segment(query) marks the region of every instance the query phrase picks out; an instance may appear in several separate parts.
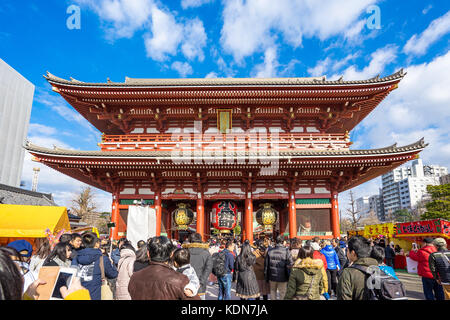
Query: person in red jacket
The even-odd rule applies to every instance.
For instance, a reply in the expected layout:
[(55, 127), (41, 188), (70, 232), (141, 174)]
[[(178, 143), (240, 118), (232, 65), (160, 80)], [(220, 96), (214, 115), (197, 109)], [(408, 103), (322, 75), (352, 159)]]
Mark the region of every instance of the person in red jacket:
[(418, 275), (422, 277), (423, 290), (426, 300), (444, 300), (444, 293), (442, 288), (439, 284), (434, 278), (429, 266), (429, 258), (430, 254), (436, 252), (437, 250), (433, 243), (433, 238), (425, 238), (423, 241), (423, 245), (421, 249), (413, 248), (409, 253), (409, 257), (413, 260), (418, 262)]

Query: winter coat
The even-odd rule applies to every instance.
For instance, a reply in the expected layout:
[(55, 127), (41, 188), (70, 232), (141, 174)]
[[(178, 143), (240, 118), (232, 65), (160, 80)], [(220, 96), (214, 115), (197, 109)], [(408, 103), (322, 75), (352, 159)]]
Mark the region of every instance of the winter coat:
[(121, 249), (117, 248), (113, 250), (112, 251), (110, 257), (112, 260), (115, 266), (117, 267), (118, 263), (120, 259), (120, 250)]
[(227, 274), (233, 273), (232, 272), (234, 268), (235, 260), (235, 256), (233, 253), (226, 249), (222, 250), (225, 251), (225, 267), (227, 271)]
[(200, 282), (200, 287), (197, 293), (202, 294), (206, 293), (206, 289), (209, 277), (212, 272), (213, 264), (211, 255), (209, 251), (209, 243), (197, 243), (193, 243), (185, 244), (181, 247), (188, 249), (190, 253), (190, 264), (194, 269)]
[(170, 265), (163, 263), (150, 261), (148, 267), (136, 272), (132, 275), (128, 286), (128, 290), (132, 300), (200, 300), (199, 296), (187, 297), (184, 293), (184, 287), (190, 282), (187, 276), (172, 269)]
[(136, 257), (135, 252), (130, 249), (122, 249), (120, 252), (121, 257), (118, 263), (118, 275), (116, 283), (116, 300), (131, 300), (131, 298), (128, 291), (128, 287), (129, 281), (134, 271), (134, 264)]
[(30, 265), (30, 271), (34, 272), (35, 274), (39, 274), (40, 269), (43, 265), (46, 258), (40, 258), (37, 254), (30, 259), (29, 267)]
[(284, 282), (288, 282), (289, 276), (290, 268), (293, 264), (292, 257), (289, 250), (282, 245), (278, 244), (273, 248), (268, 250), (265, 259), (264, 272), (266, 281)]
[[(365, 278), (365, 274), (361, 271), (355, 268), (347, 267), (342, 272), (338, 282), (337, 291), (337, 300), (363, 300), (364, 298)], [(365, 258), (361, 258), (355, 261), (352, 265), (361, 265), (366, 267), (371, 266), (378, 266), (377, 261), (372, 258), (369, 257)]]
[(450, 251), (445, 249), (444, 251), (440, 251), (430, 254), (429, 259), (429, 264), (430, 270), (436, 280), (440, 280), (444, 284), (450, 284), (450, 272), (449, 267)]
[(388, 259), (394, 259), (395, 257), (395, 253), (394, 249), (390, 246), (388, 245), (385, 249), (385, 258)]
[(184, 290), (188, 289), (191, 290), (194, 296), (198, 294), (198, 291), (200, 286), (200, 282), (196, 273), (195, 269), (189, 264), (188, 264), (174, 270), (187, 276), (189, 280), (189, 282), (184, 289)]
[(66, 267), (70, 267), (71, 265), (71, 261), (68, 259), (65, 260), (67, 261), (63, 261), (56, 256), (51, 259), (52, 260), (44, 261), (43, 266), (53, 266)]
[[(327, 287), (325, 281), (326, 275), (322, 260), (318, 259), (313, 259), (309, 258), (303, 259), (297, 259), (293, 267), (292, 268), (287, 287), (286, 293), (284, 299), (289, 300), (293, 299), (295, 296), (308, 295), (308, 300), (319, 300), (321, 294)], [(308, 293), (310, 286), (311, 288)]]
[(410, 251), (409, 256), (411, 259), (418, 262), (417, 271), (418, 275), (427, 278), (433, 279), (433, 275), (430, 269), (428, 260), (431, 253), (433, 253), (437, 251), (436, 247), (427, 245), (416, 252), (413, 250)]
[(341, 267), (338, 256), (334, 249), (331, 245), (326, 245), (320, 252), (325, 256), (327, 264), (327, 269), (332, 270), (336, 270), (337, 268), (341, 269)]
[(238, 256), (235, 263), (235, 268), (234, 268), (237, 279), (236, 288), (236, 296), (243, 298), (255, 298), (260, 296), (259, 287), (253, 267), (256, 261), (256, 256), (252, 254), (246, 259), (242, 256)]
[(256, 258), (255, 263), (253, 266), (253, 269), (257, 280), (265, 280), (264, 275), (264, 268), (265, 252), (258, 249), (257, 249), (252, 253), (254, 254)]
[(81, 285), (87, 289), (88, 289), (92, 300), (101, 300), (101, 286), (102, 282), (100, 264), (100, 258), (103, 258), (105, 277), (111, 279), (117, 278), (118, 274), (117, 269), (111, 264), (110, 260), (107, 256), (103, 256), (100, 249), (86, 248), (78, 251), (77, 255), (72, 261), (72, 266), (77, 266), (80, 270)]

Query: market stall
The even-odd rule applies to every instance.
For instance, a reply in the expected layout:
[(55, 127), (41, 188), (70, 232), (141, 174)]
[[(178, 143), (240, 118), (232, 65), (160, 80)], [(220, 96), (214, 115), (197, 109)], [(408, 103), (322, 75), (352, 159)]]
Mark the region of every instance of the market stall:
[[(394, 243), (401, 243), (401, 247), (408, 253), (412, 248), (412, 243), (417, 243), (419, 247), (423, 239), (427, 237), (435, 238), (436, 237), (441, 237), (445, 239), (448, 245), (450, 245), (450, 222), (442, 219), (432, 219), (434, 220), (414, 221), (415, 222), (397, 223), (395, 226)], [(413, 261), (408, 257), (405, 258), (408, 272), (417, 272), (416, 269), (417, 263)]]
[(23, 239), (29, 241), (33, 246), (33, 251), (37, 250), (37, 243), (38, 239), (47, 238), (53, 238), (57, 237), (64, 232), (70, 232), (70, 225), (66, 207), (48, 206), (38, 206), (18, 205), (0, 204), (0, 246), (6, 245), (15, 240)]

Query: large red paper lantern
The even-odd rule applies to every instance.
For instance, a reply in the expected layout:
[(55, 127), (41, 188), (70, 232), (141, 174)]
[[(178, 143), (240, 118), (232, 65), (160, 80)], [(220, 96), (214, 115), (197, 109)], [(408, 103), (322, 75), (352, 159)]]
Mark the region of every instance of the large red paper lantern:
[(226, 200), (220, 200), (222, 201), (215, 202), (212, 207), (211, 216), (211, 222), (214, 228), (218, 229), (221, 233), (228, 233), (236, 226), (237, 222), (237, 208), (236, 204), (232, 201)]

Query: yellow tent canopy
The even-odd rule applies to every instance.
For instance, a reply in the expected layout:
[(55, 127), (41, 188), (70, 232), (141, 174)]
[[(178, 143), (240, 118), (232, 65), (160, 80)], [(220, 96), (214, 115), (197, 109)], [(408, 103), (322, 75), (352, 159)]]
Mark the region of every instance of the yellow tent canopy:
[(54, 234), (55, 234), (63, 229), (66, 231), (70, 231), (70, 225), (66, 207), (17, 205), (0, 204), (0, 237), (17, 238), (42, 238), (46, 237), (46, 229), (48, 229)]

